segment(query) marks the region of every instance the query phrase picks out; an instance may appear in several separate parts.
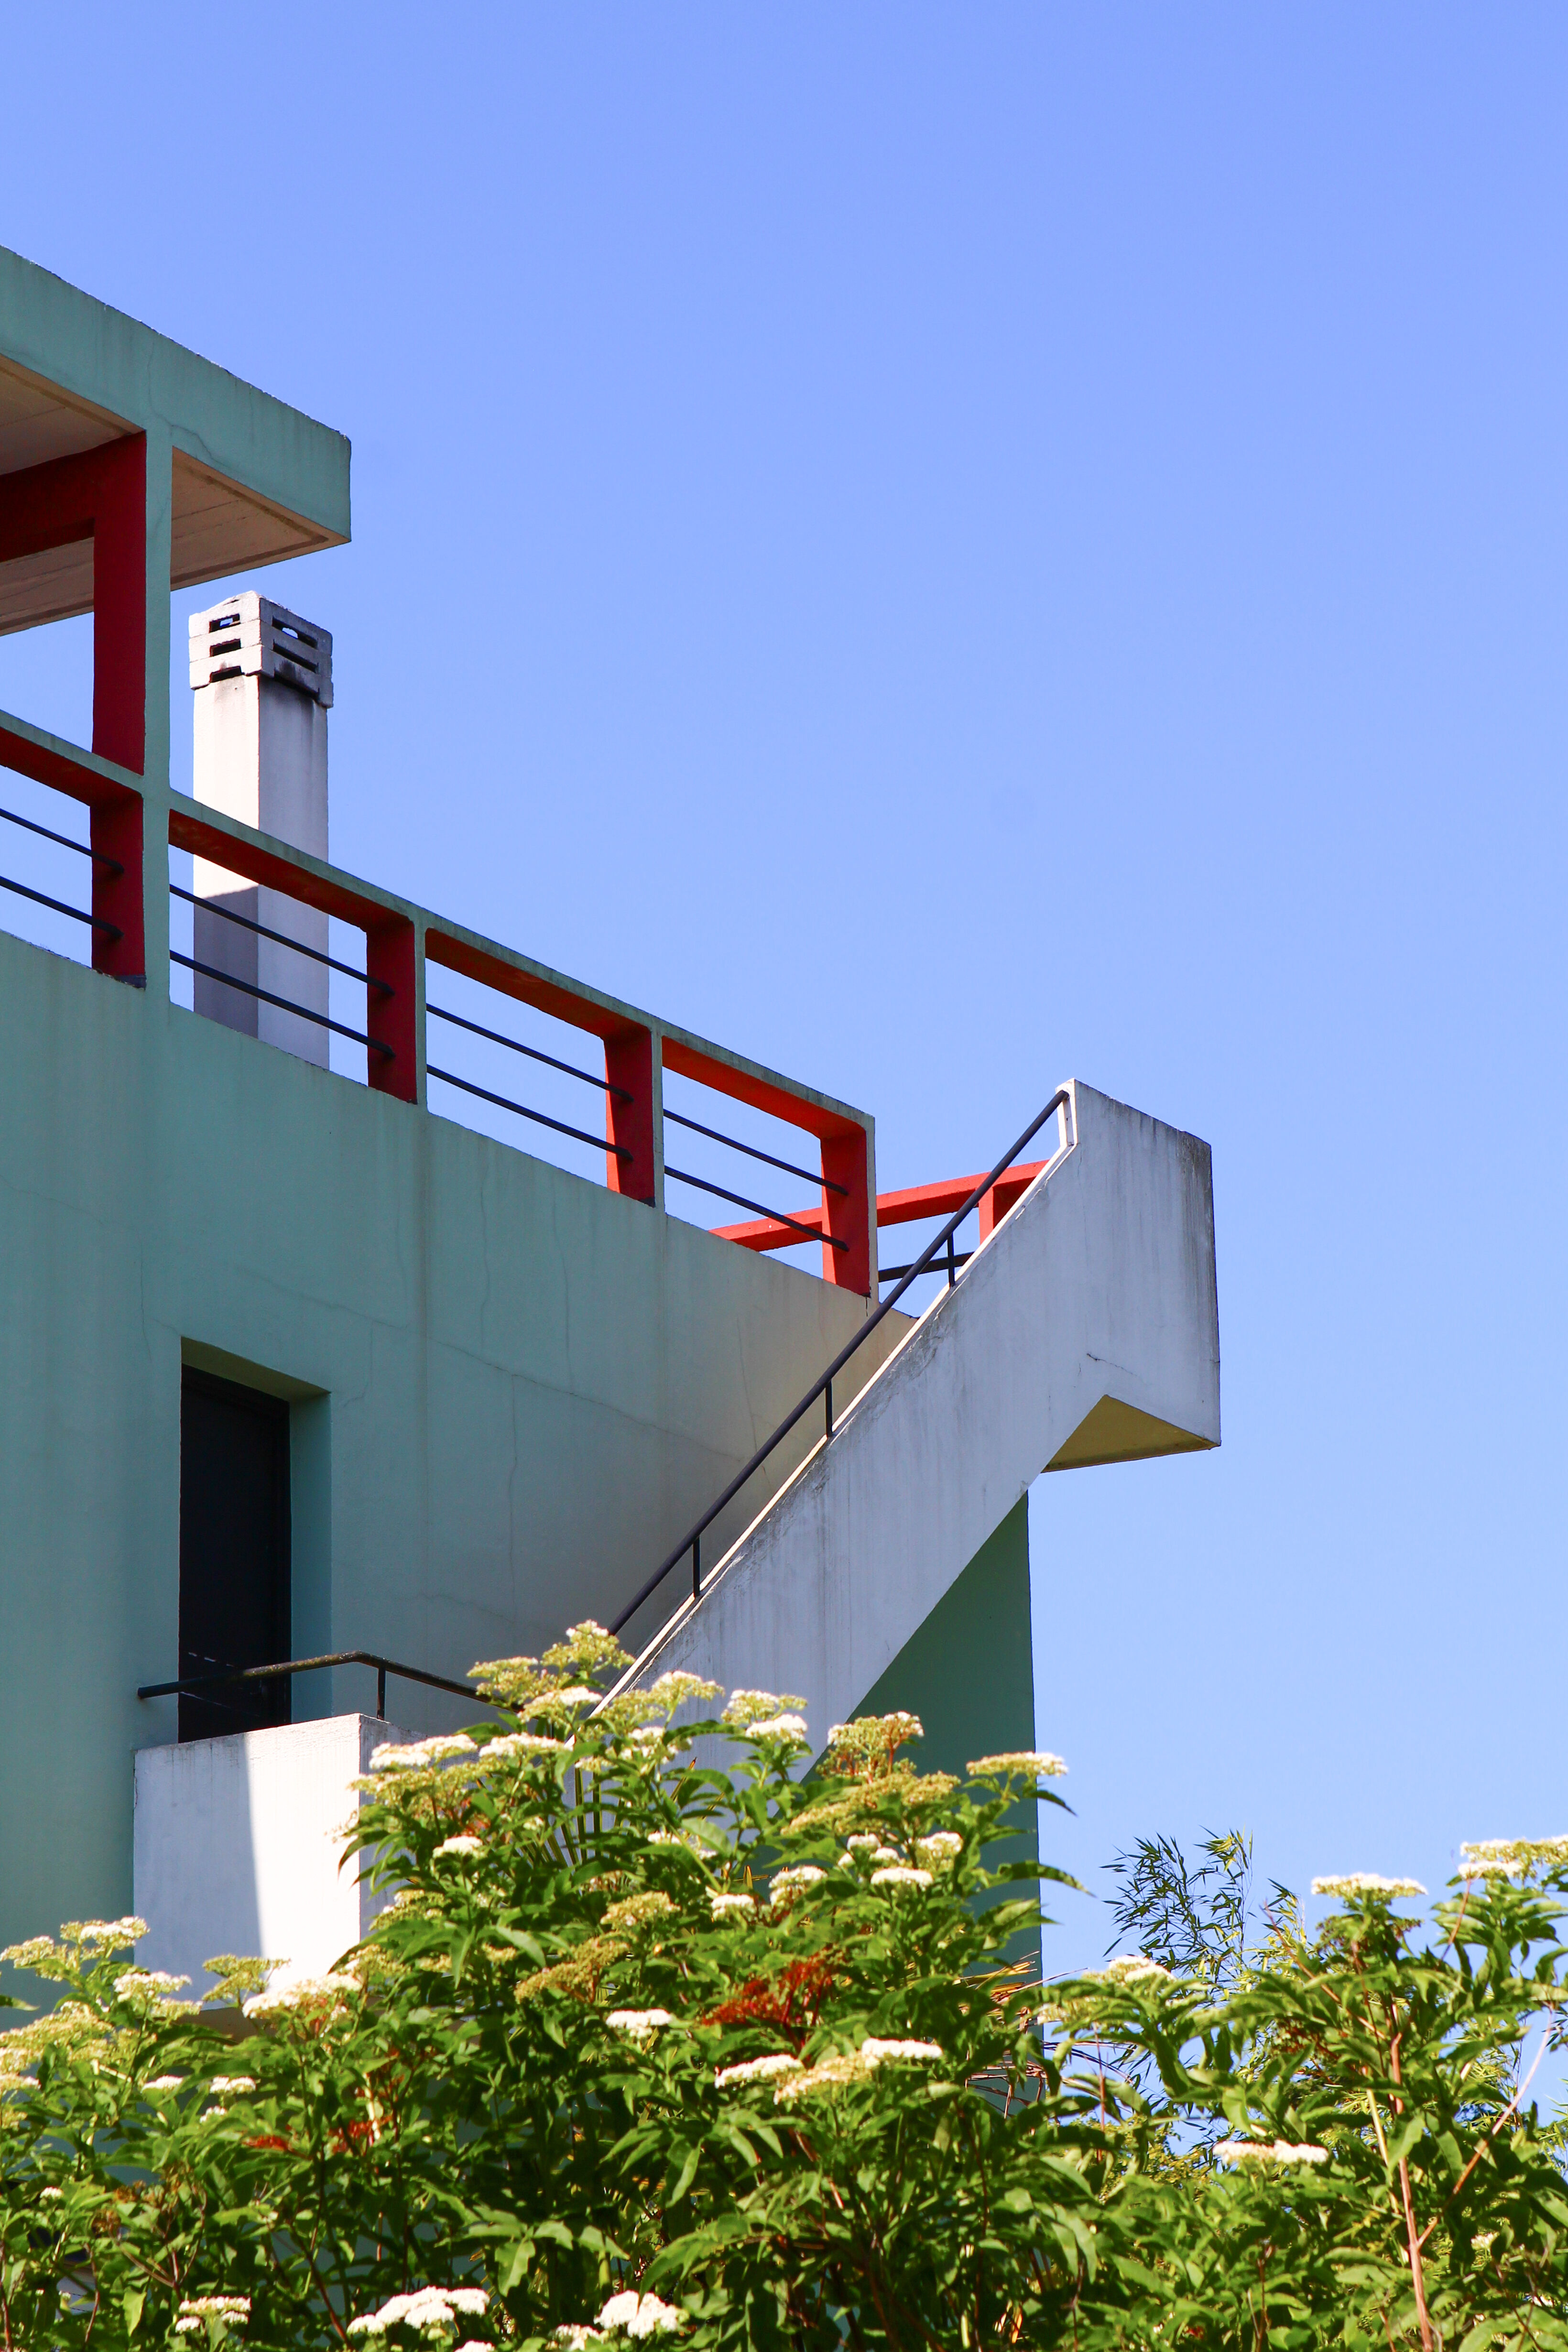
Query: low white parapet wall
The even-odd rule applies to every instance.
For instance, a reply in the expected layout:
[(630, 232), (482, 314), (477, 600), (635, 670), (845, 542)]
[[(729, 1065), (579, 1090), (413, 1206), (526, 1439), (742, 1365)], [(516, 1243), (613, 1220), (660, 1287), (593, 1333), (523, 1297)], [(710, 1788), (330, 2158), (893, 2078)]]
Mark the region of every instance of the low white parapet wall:
[(359, 1878), (363, 1858), (346, 1854), (346, 1838), (363, 1799), (352, 1783), (368, 1770), (375, 1746), (409, 1736), (376, 1717), (349, 1715), (139, 1751), (135, 1759), (133, 1903), (150, 1933), (138, 1948), (139, 1964), (189, 1977), (195, 1992), (211, 1990), (204, 1964), (220, 1954), (255, 1956), (281, 1961), (274, 1984), (323, 1972), (362, 1937), (384, 1901)]

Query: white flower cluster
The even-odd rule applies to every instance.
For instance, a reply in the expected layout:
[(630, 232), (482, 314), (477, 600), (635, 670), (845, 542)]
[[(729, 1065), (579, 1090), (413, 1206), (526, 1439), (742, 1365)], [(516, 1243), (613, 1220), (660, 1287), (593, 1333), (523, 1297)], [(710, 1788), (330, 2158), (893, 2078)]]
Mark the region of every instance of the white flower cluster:
[(209, 2088), (215, 2094), (253, 2094), (257, 2086), (254, 2078), (247, 2075), (216, 2076), (212, 2079)]
[(134, 1969), (123, 1972), (114, 1979), (114, 1991), (122, 2000), (147, 2000), (165, 2008), (182, 2008), (189, 2005), (176, 2002), (171, 1998), (191, 1983), (188, 1976), (172, 1974), (166, 1971)]
[(770, 1740), (797, 1746), (809, 1746), (809, 1732), (805, 1717), (793, 1711), (786, 1711), (752, 1724), (749, 1728), (749, 1736), (757, 1741)]
[(1373, 1873), (1363, 1872), (1318, 1877), (1311, 1881), (1311, 1890), (1314, 1895), (1337, 1896), (1375, 1895), (1389, 1898), (1426, 1895), (1426, 1889), (1421, 1883), (1410, 1878), (1388, 1877)]
[(638, 2294), (636, 2290), (626, 2290), (610, 2297), (599, 2313), (597, 2326), (570, 2325), (558, 2328), (551, 2341), (574, 2352), (586, 2352), (586, 2348), (617, 2336), (638, 2341), (676, 2333), (686, 2325), (686, 2314), (652, 2294)]
[(365, 2315), (349, 2323), (347, 2333), (351, 2337), (383, 2337), (395, 2326), (400, 2326), (418, 2334), (451, 2336), (456, 2333), (458, 2315), (476, 2316), (483, 2313), (489, 2300), (485, 2290), (475, 2287), (426, 2287), (394, 2296), (374, 2314)]
[(1047, 1751), (1006, 1751), (970, 1761), (967, 1767), (969, 1774), (975, 1779), (1009, 1777), (1015, 1775), (1051, 1778), (1065, 1775), (1068, 1769), (1061, 1757)]
[(612, 2032), (623, 2033), (638, 2042), (647, 2040), (662, 2028), (677, 2022), (671, 2013), (660, 2007), (643, 2010), (619, 2010), (610, 2012), (605, 2019), (606, 2025)]
[(178, 2335), (205, 2334), (209, 2320), (218, 2320), (226, 2328), (230, 2322), (247, 2320), (250, 2310), (250, 2298), (244, 2296), (214, 2294), (184, 2299), (174, 2322), (174, 2332)]
[(929, 1888), (933, 1883), (931, 1873), (926, 1869), (896, 1864), (877, 1867), (871, 1872), (869, 1883), (872, 1888)]
[(483, 1850), (482, 1841), (479, 1837), (468, 1834), (457, 1834), (446, 1838), (435, 1850), (435, 1858), (451, 1855), (463, 1856), (479, 1854)]
[(525, 1731), (519, 1731), (500, 1736), (487, 1742), (479, 1750), (479, 1762), (484, 1766), (495, 1761), (542, 1752), (563, 1750), (567, 1743), (549, 1735)]
[(182, 2087), (185, 2080), (183, 2075), (168, 2074), (151, 2079), (142, 2086), (147, 2093), (172, 2092)]
[(76, 1942), (85, 1948), (132, 1944), (141, 1940), (149, 1933), (147, 1922), (134, 1916), (127, 1916), (111, 1922), (95, 1921), (68, 1924), (63, 1932), (66, 1940)]
[(1523, 1875), (1537, 1866), (1559, 1867), (1568, 1863), (1568, 1836), (1537, 1840), (1489, 1840), (1463, 1843), (1460, 1848), (1462, 1875), (1468, 1878)]
[(869, 2070), (886, 2063), (940, 2062), (944, 2054), (941, 2046), (930, 2041), (868, 2038), (861, 2042), (860, 2055)]
[(880, 1850), (883, 1842), (877, 1833), (861, 1832), (848, 1836), (846, 1841), (847, 1849), (850, 1853)]
[(1221, 2141), (1215, 2146), (1215, 2155), (1231, 2163), (1255, 2163), (1319, 2165), (1329, 2161), (1329, 2151), (1322, 2147), (1309, 2143), (1293, 2144), (1276, 2139), (1272, 2144), (1236, 2140)]
[(242, 2011), (248, 2017), (298, 2010), (326, 2002), (339, 2002), (344, 1995), (361, 1991), (360, 1980), (350, 1973), (328, 1973), (319, 1977), (304, 1977), (283, 1988), (263, 1991), (246, 1999)]
[(716, 1921), (736, 1919), (754, 1914), (756, 1909), (755, 1898), (749, 1894), (742, 1892), (724, 1892), (710, 1895), (710, 1916)]
[(731, 1692), (720, 1720), (728, 1729), (746, 1730), (754, 1725), (775, 1717), (787, 1709), (804, 1707), (805, 1701), (792, 1694), (777, 1694), (762, 1690), (739, 1688)]
[(479, 1751), (475, 1742), (466, 1734), (456, 1734), (437, 1735), (409, 1744), (385, 1743), (378, 1745), (371, 1753), (371, 1769), (375, 1771), (416, 1769), (459, 1757), (477, 1755)]
[(715, 2084), (717, 2088), (770, 2079), (803, 2070), (802, 2061), (786, 2053), (776, 2053), (715, 2070)]
[(942, 1831), (915, 1839), (915, 1850), (923, 1864), (933, 1868), (949, 1867), (963, 1850), (963, 1839), (957, 1832)]
[(775, 1904), (783, 1897), (787, 1898), (796, 1892), (826, 1880), (827, 1873), (819, 1865), (806, 1864), (791, 1866), (778, 1872), (771, 1881), (770, 1898)]
[(1132, 1984), (1140, 1980), (1157, 1979), (1171, 1980), (1171, 1971), (1143, 1954), (1120, 1955), (1101, 1969), (1087, 1972), (1090, 1976), (1118, 1985)]

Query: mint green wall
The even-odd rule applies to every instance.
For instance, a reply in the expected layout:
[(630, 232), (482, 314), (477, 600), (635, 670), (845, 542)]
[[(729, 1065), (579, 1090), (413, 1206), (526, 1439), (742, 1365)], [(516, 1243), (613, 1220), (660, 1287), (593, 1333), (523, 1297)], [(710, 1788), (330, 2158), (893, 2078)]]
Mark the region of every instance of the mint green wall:
[[(0, 1940), (129, 1906), (132, 1752), (175, 1736), (174, 1702), (137, 1703), (135, 1686), (175, 1673), (181, 1357), (261, 1380), (292, 1399), (297, 1651), (363, 1646), (458, 1675), (478, 1657), (539, 1647), (572, 1619), (610, 1616), (865, 1316), (861, 1299), (172, 1005), (161, 986), (137, 991), (0, 933)], [(346, 1673), (300, 1685), (301, 1714), (369, 1703), (369, 1676)], [(417, 1728), (453, 1719), (462, 1703), (395, 1685), (396, 1718)], [(864, 1378), (907, 1325), (891, 1316), (865, 1351)], [(732, 1511), (733, 1533), (763, 1497), (753, 1494)], [(793, 1465), (783, 1448), (769, 1490)]]
[[(1036, 1746), (1027, 1509), (1026, 1496), (1010, 1512), (868, 1695), (859, 1712), (877, 1715), (904, 1708), (919, 1716), (926, 1737), (908, 1751), (921, 1769), (963, 1775), (970, 1759)], [(1037, 1810), (1032, 1803), (1018, 1810), (1018, 1837), (997, 1850), (1001, 1859), (1038, 1858)]]

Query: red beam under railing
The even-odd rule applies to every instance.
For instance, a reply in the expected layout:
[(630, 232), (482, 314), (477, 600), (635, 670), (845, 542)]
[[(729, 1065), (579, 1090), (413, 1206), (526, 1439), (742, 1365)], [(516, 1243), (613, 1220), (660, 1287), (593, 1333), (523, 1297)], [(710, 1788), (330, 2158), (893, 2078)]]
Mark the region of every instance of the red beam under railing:
[[(983, 1180), (983, 1173), (880, 1194), (877, 1197), (877, 1223), (879, 1228), (952, 1214)], [(980, 1198), (980, 1239), (985, 1239), (1048, 1162), (1043, 1161), (1013, 1169)], [(716, 1235), (760, 1253), (794, 1245), (802, 1238), (797, 1229), (773, 1219), (711, 1229)], [(821, 1232), (823, 1213), (818, 1204), (792, 1213), (797, 1223)]]

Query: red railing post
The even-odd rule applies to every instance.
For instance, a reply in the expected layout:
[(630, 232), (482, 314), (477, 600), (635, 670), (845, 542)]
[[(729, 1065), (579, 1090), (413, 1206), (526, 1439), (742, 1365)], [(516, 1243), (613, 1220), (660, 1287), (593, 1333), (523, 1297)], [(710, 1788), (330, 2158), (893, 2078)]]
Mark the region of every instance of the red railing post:
[(825, 1239), (822, 1250), (824, 1281), (868, 1296), (872, 1287), (872, 1235), (867, 1132), (858, 1125), (821, 1140), (823, 1178), (846, 1189), (841, 1192), (823, 1188), (822, 1198), (826, 1233), (847, 1246), (837, 1250)]
[(420, 1101), (417, 1007), (418, 960), (416, 924), (405, 917), (390, 916), (384, 921), (366, 926), (366, 970), (372, 981), (385, 983), (393, 992), (386, 995), (374, 986), (366, 989), (366, 1034), (391, 1048), (391, 1057), (367, 1050), (367, 1080), (370, 1087), (413, 1104)]
[[(606, 1151), (606, 1184), (610, 1191), (652, 1204), (656, 1199), (654, 1060), (652, 1034), (647, 1027), (630, 1024), (604, 1038), (607, 1086), (631, 1097), (629, 1103), (614, 1091), (606, 1095), (606, 1142), (614, 1148)], [(618, 1151), (630, 1151), (630, 1159), (621, 1159)]]

